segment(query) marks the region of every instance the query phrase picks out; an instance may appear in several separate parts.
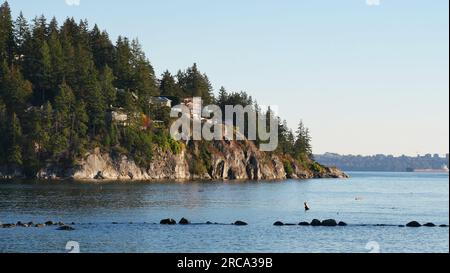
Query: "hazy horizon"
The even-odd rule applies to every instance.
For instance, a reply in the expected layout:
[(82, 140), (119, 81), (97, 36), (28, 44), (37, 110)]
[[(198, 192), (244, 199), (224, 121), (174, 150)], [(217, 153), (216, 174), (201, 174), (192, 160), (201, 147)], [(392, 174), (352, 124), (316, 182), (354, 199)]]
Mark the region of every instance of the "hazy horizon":
[(396, 155), (445, 154), (449, 152), (449, 57), (448, 0), (381, 0), (378, 5), (368, 5), (366, 0), (338, 1), (305, 1), (289, 0), (281, 1), (257, 0), (216, 2), (203, 0), (189, 1), (129, 1), (43, 0), (39, 1), (9, 0), (15, 18), (21, 10), (28, 19), (43, 13), (48, 19), (55, 15), (60, 23), (67, 17), (79, 19), (87, 18), (92, 26), (97, 23), (101, 29), (106, 29), (114, 41), (120, 35), (139, 39), (159, 77), (166, 68), (174, 73), (196, 62), (201, 70), (208, 75), (216, 91), (223, 85), (230, 91), (244, 90), (256, 98), (261, 105), (279, 105), (279, 115), (287, 121), (293, 129), (301, 118), (312, 131), (314, 154), (333, 153), (363, 155), (388, 154)]

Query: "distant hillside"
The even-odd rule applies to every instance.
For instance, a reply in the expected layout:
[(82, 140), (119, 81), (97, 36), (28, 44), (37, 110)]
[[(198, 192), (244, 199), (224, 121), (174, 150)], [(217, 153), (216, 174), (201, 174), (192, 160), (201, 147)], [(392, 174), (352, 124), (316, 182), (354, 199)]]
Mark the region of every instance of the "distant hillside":
[(449, 165), (449, 157), (444, 158), (437, 155), (433, 155), (429, 154), (424, 156), (411, 157), (405, 156), (396, 157), (389, 155), (362, 156), (348, 155), (342, 155), (330, 153), (327, 153), (323, 155), (315, 155), (315, 159), (320, 163), (329, 166), (334, 166), (346, 171), (377, 171), (400, 172), (404, 172), (411, 168), (414, 169), (438, 169), (445, 165)]

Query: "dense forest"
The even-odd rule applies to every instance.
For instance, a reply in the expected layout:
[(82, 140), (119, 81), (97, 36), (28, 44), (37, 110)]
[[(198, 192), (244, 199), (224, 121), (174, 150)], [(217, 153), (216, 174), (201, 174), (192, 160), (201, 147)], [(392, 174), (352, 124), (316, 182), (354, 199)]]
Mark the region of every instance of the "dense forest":
[[(270, 111), (262, 114), (256, 101), (244, 92), (229, 92), (223, 87), (215, 94), (207, 75), (199, 71), (196, 64), (172, 74), (168, 71), (158, 77), (138, 41), (119, 36), (114, 44), (108, 34), (95, 25), (91, 28), (86, 20), (78, 22), (69, 17), (60, 25), (55, 18), (49, 20), (42, 15), (28, 22), (22, 13), (16, 19), (12, 18), (9, 3), (5, 1), (0, 8), (0, 166), (12, 169), (19, 167), (32, 178), (42, 166), (49, 163), (71, 166), (87, 152), (97, 147), (112, 154), (128, 154), (140, 165), (148, 164), (152, 157), (153, 146), (157, 145), (178, 151), (182, 144), (169, 137), (170, 109), (148, 103), (153, 96), (169, 96), (175, 101), (194, 96), (201, 97), (205, 103), (215, 103), (223, 107), (227, 105), (252, 105), (260, 115), (271, 115)], [(309, 131), (301, 121), (296, 133), (289, 129), (286, 122), (276, 117), (279, 122), (279, 145), (276, 153), (287, 155), (300, 161), (309, 160), (312, 156)], [(124, 109), (135, 121), (126, 126), (120, 126), (111, 121), (107, 114), (114, 108)], [(150, 120), (164, 121), (164, 126), (141, 126), (141, 115)]]

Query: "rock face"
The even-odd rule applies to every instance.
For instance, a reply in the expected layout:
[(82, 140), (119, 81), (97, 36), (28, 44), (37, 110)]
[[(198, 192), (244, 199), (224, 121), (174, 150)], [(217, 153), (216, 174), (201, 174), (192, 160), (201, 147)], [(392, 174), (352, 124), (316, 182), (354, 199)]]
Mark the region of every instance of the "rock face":
[[(191, 142), (188, 148), (184, 147), (179, 154), (175, 154), (170, 151), (165, 151), (158, 147), (154, 148), (152, 161), (145, 167), (139, 166), (130, 158), (124, 155), (113, 155), (103, 152), (98, 148), (87, 154), (77, 162), (75, 167), (67, 169), (50, 165), (40, 171), (36, 175), (38, 179), (54, 180), (59, 179), (90, 180), (100, 181), (117, 180), (121, 181), (170, 180), (277, 180), (287, 179), (288, 175), (285, 170), (285, 163), (289, 161), (294, 172), (288, 176), (295, 179), (328, 178), (349, 178), (346, 174), (338, 169), (323, 167), (320, 172), (307, 169), (291, 159), (275, 154), (262, 152), (251, 141), (236, 142), (238, 141), (212, 141), (207, 149), (210, 154), (205, 172), (196, 175), (190, 171), (190, 164), (193, 158), (192, 154), (199, 151), (199, 142)], [(19, 170), (9, 176), (3, 175), (0, 167), (0, 178), (17, 178), (22, 177)]]

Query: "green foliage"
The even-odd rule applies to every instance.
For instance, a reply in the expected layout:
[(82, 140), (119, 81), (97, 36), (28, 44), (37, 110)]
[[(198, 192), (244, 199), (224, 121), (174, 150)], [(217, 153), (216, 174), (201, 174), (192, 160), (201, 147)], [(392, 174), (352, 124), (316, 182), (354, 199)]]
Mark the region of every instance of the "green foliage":
[(294, 169), (291, 162), (287, 160), (286, 159), (283, 163), (285, 171), (287, 175), (287, 177), (292, 177), (294, 173)]
[(151, 161), (153, 154), (152, 136), (147, 132), (134, 127), (128, 127), (124, 129), (124, 133), (122, 139), (122, 145), (128, 152), (132, 157), (138, 165), (144, 167), (148, 165)]
[(311, 164), (311, 168), (310, 168), (313, 172), (318, 173), (322, 173), (326, 170), (325, 169), (323, 166), (316, 162), (314, 162)]
[(165, 152), (170, 152), (174, 154), (179, 154), (183, 151), (183, 147), (182, 143), (173, 139), (167, 131), (163, 130), (157, 130), (153, 138), (155, 144), (159, 147)]
[(194, 155), (189, 162), (189, 172), (195, 175), (202, 175), (206, 173), (207, 173), (207, 168), (204, 163), (204, 161), (200, 158), (198, 156)]

